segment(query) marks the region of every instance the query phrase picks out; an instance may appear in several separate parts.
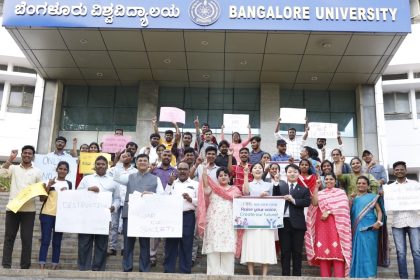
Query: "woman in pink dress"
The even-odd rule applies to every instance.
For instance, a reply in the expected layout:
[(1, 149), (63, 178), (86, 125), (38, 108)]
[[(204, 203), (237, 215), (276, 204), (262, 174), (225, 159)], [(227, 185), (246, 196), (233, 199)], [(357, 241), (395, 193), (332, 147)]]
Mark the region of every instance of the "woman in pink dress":
[[(239, 164), (240, 160), (241, 162), (239, 155), (239, 150), (244, 147), (245, 147), (250, 143), (250, 139), (252, 138), (251, 130), (251, 126), (249, 124), (248, 126), (248, 130), (249, 130), (248, 134), (248, 138), (244, 141), (242, 141), (241, 137), (239, 133), (240, 132), (233, 132), (232, 135), (232, 141), (229, 148), (232, 149), (233, 149), (233, 155)], [(225, 140), (224, 133), (224, 125), (222, 125), (221, 128), (221, 140)]]
[[(315, 188), (312, 198), (312, 207), (309, 208), (306, 222), (307, 224), (307, 230), (305, 236), (305, 242), (308, 261), (310, 265), (320, 266), (320, 273), (322, 277), (348, 277), (350, 268), (351, 258), (351, 228), (349, 202), (345, 191), (335, 187), (336, 181), (334, 173), (325, 174), (325, 182), (326, 188), (318, 193), (318, 188)], [(331, 270), (332, 266), (334, 269), (334, 275), (332, 276)]]

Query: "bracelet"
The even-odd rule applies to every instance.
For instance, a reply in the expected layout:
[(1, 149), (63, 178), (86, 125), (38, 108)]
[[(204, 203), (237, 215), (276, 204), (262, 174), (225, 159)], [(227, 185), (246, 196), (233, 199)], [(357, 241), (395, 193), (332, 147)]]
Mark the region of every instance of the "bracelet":
[(376, 222), (379, 223), (380, 226), (383, 226), (383, 222), (379, 221)]

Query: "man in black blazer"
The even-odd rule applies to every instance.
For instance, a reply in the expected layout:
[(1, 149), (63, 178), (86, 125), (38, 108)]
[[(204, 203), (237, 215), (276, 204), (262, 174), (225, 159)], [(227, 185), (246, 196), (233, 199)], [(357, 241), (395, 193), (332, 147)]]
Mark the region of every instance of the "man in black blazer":
[(290, 276), (290, 262), (292, 256), (293, 262), (293, 276), (301, 276), (302, 256), (302, 252), (306, 227), (304, 208), (309, 206), (311, 202), (310, 192), (308, 188), (302, 186), (297, 184), (297, 180), (299, 175), (299, 167), (293, 163), (285, 167), (286, 170), (287, 182), (280, 181), (278, 185), (273, 187), (273, 196), (284, 196), (286, 201), (285, 206), (283, 223), (284, 227), (279, 229), (279, 236), (281, 249), (282, 276)]

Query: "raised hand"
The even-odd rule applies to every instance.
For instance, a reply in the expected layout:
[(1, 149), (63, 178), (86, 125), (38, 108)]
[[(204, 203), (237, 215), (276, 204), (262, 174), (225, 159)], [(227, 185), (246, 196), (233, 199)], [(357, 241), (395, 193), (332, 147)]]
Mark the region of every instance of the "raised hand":
[(199, 127), (199, 119), (197, 115), (196, 118), (194, 121), (194, 123), (195, 127)]
[(18, 150), (16, 149), (15, 149), (11, 151), (11, 153), (9, 157), (9, 161), (11, 162), (16, 159), (16, 158), (18, 154)]
[(229, 148), (227, 154), (228, 156), (232, 156), (234, 152), (233, 148)]

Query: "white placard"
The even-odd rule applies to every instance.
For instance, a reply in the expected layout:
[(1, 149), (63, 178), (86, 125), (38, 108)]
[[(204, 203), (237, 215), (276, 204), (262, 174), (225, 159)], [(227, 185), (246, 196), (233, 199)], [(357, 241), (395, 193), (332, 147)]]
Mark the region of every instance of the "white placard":
[(416, 210), (420, 210), (420, 184), (417, 182), (409, 182), (406, 184), (397, 184), (383, 185), (384, 195), (384, 204), (386, 211), (395, 211)]
[(263, 198), (247, 197), (242, 197), (233, 199), (233, 224), (235, 229), (244, 228), (253, 229), (251, 228), (271, 229), (275, 229), (283, 227), (283, 217), (285, 202), (284, 198), (276, 197), (267, 197)]
[(79, 191), (62, 191), (58, 192), (57, 208), (57, 212), (55, 228), (56, 232), (82, 233), (87, 234), (96, 234), (109, 235), (109, 225), (111, 218), (110, 208), (112, 203), (112, 192), (101, 192), (97, 193), (85, 190), (81, 190)]
[(224, 132), (227, 133), (238, 132), (241, 134), (247, 134), (248, 132), (249, 119), (249, 115), (241, 114), (224, 114), (223, 116)]
[(159, 121), (162, 122), (170, 122), (175, 123), (173, 122), (185, 124), (185, 120), (186, 116), (185, 111), (175, 107), (161, 107), (160, 110)]
[(309, 130), (308, 137), (311, 138), (337, 138), (337, 135), (338, 127), (336, 123), (325, 123), (311, 122), (307, 125), (309, 126)]
[(66, 179), (72, 182), (72, 188), (75, 189), (77, 170), (77, 163), (75, 158), (68, 154), (62, 155), (60, 156), (53, 153), (47, 154), (36, 154), (34, 160), (34, 165), (42, 171), (43, 181), (46, 182), (50, 179), (57, 177), (57, 171), (56, 173), (57, 164), (61, 161), (66, 161), (69, 165), (69, 172)]
[(142, 194), (137, 192), (129, 195), (128, 224), (127, 235), (131, 237), (182, 238), (183, 218), (183, 198), (178, 196), (151, 194), (140, 195)]
[(280, 113), (281, 123), (288, 123), (301, 124), (305, 124), (306, 122), (306, 109), (288, 108), (280, 108)]

